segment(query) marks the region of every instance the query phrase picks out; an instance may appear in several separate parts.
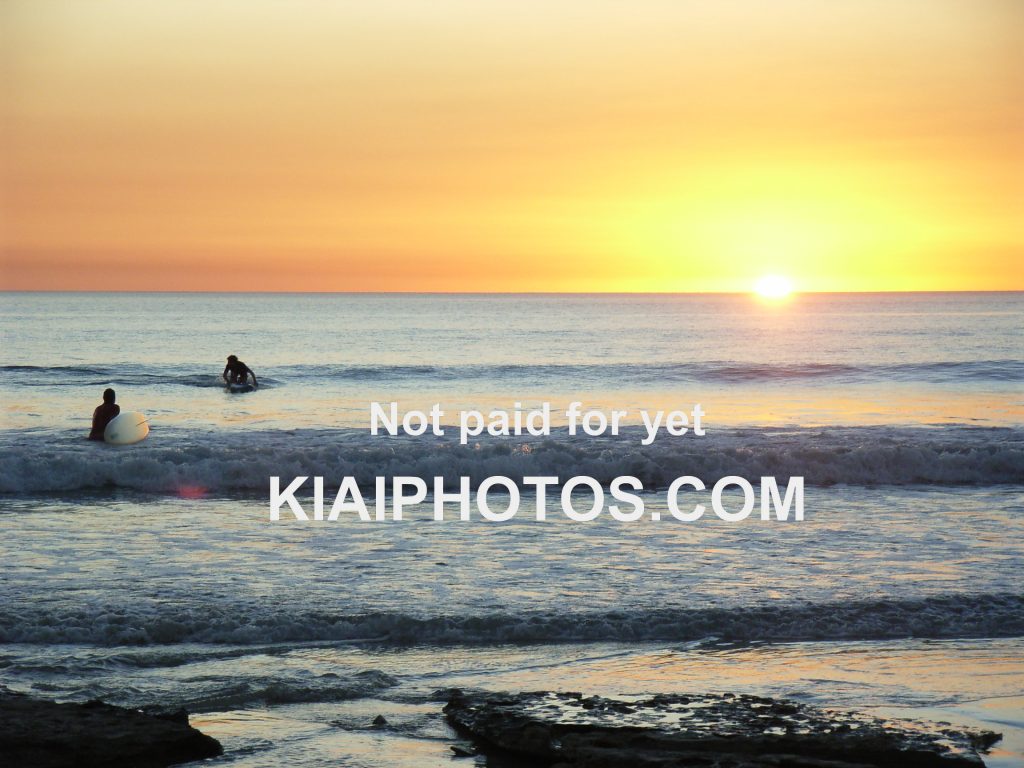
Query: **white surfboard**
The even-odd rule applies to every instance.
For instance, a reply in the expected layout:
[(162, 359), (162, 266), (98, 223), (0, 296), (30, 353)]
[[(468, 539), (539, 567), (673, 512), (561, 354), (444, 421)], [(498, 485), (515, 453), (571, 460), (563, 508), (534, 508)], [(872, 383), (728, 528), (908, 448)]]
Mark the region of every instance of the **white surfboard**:
[(149, 434), (149, 427), (147, 418), (144, 414), (137, 412), (124, 412), (117, 416), (108, 423), (104, 431), (104, 440), (108, 443), (119, 445), (128, 445), (136, 443), (144, 439)]
[(251, 384), (247, 383), (235, 382), (237, 383), (230, 383), (227, 387), (227, 391), (231, 393), (242, 393), (251, 392), (255, 389)]

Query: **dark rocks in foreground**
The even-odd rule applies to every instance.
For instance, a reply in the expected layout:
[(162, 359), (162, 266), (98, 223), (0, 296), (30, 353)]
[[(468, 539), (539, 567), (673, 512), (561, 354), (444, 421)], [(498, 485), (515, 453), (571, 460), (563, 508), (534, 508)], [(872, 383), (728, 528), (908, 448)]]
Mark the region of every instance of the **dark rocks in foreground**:
[(216, 740), (189, 726), (187, 714), (182, 712), (167, 716), (152, 715), (95, 701), (83, 704), (62, 704), (36, 699), (0, 688), (0, 767), (5, 768), (56, 768), (66, 766), (81, 768), (157, 768), (223, 754), (222, 748)]
[(443, 711), (456, 731), (472, 740), (494, 766), (558, 766), (562, 768), (667, 768), (671, 766), (730, 768), (857, 768), (899, 766), (905, 768), (983, 766), (980, 754), (1001, 737), (991, 732), (973, 733), (911, 722), (882, 720), (863, 714), (819, 709), (787, 701), (744, 695), (659, 695), (651, 697), (587, 698), (579, 694), (539, 692), (516, 694), (470, 693), (454, 691)]

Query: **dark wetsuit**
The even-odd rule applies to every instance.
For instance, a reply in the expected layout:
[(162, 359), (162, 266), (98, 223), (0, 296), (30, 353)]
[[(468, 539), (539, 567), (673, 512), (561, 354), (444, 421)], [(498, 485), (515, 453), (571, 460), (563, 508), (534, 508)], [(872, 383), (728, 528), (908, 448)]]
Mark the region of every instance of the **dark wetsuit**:
[(225, 369), (224, 373), (227, 377), (229, 383), (246, 383), (248, 375), (252, 374), (255, 385), (255, 375), (244, 362), (237, 360), (233, 363), (228, 363)]
[(120, 413), (120, 406), (114, 403), (103, 403), (94, 410), (92, 426), (88, 439), (100, 441), (104, 440), (104, 431), (109, 422)]

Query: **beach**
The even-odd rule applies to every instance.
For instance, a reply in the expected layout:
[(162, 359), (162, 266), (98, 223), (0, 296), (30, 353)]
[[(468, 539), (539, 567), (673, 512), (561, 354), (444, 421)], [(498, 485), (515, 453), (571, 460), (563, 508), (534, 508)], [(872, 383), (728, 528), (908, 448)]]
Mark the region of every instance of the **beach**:
[[(746, 295), (108, 294), (7, 293), (0, 303), (2, 429), (0, 433), (0, 684), (44, 699), (189, 710), (192, 725), (221, 742), (225, 752), (208, 765), (448, 765), (458, 738), (442, 715), (446, 690), (559, 691), (595, 696), (735, 693), (1000, 732), (985, 765), (1012, 766), (1024, 761), (1024, 364), (1024, 296), (1018, 293), (804, 294), (779, 307)], [(625, 524), (606, 515), (582, 524), (557, 512), (537, 521), (529, 501), (512, 521), (434, 519), (429, 500), (391, 521), (269, 519), (269, 476), (322, 476), (330, 487), (351, 475), (368, 494), (378, 476), (513, 478), (541, 475), (641, 478), (646, 510), (664, 513)], [(681, 521), (666, 513), (665, 488), (680, 475), (805, 478), (804, 520)], [(397, 401), (404, 408), (457, 410), (552, 406), (552, 434), (487, 437), (369, 435), (369, 405)], [(628, 419), (620, 436), (571, 436), (560, 414), (575, 400), (600, 409), (704, 408), (706, 435), (662, 436), (646, 446), (640, 418)], [(89, 418), (105, 387), (113, 387), (123, 408), (148, 415), (150, 436), (132, 447), (88, 443)], [(239, 355), (260, 377), (254, 393), (226, 393), (220, 376), (227, 354)]]

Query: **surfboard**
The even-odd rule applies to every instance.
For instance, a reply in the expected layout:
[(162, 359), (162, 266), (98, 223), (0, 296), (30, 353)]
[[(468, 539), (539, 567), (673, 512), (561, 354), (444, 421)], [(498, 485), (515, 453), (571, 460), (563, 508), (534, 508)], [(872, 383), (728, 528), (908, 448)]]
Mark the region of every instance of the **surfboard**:
[(104, 440), (108, 443), (118, 445), (128, 445), (136, 443), (144, 439), (149, 434), (149, 427), (147, 418), (144, 414), (137, 412), (124, 412), (117, 416), (108, 423), (104, 431)]
[(231, 393), (240, 393), (251, 392), (255, 389), (250, 383), (231, 383), (227, 385), (227, 391)]

